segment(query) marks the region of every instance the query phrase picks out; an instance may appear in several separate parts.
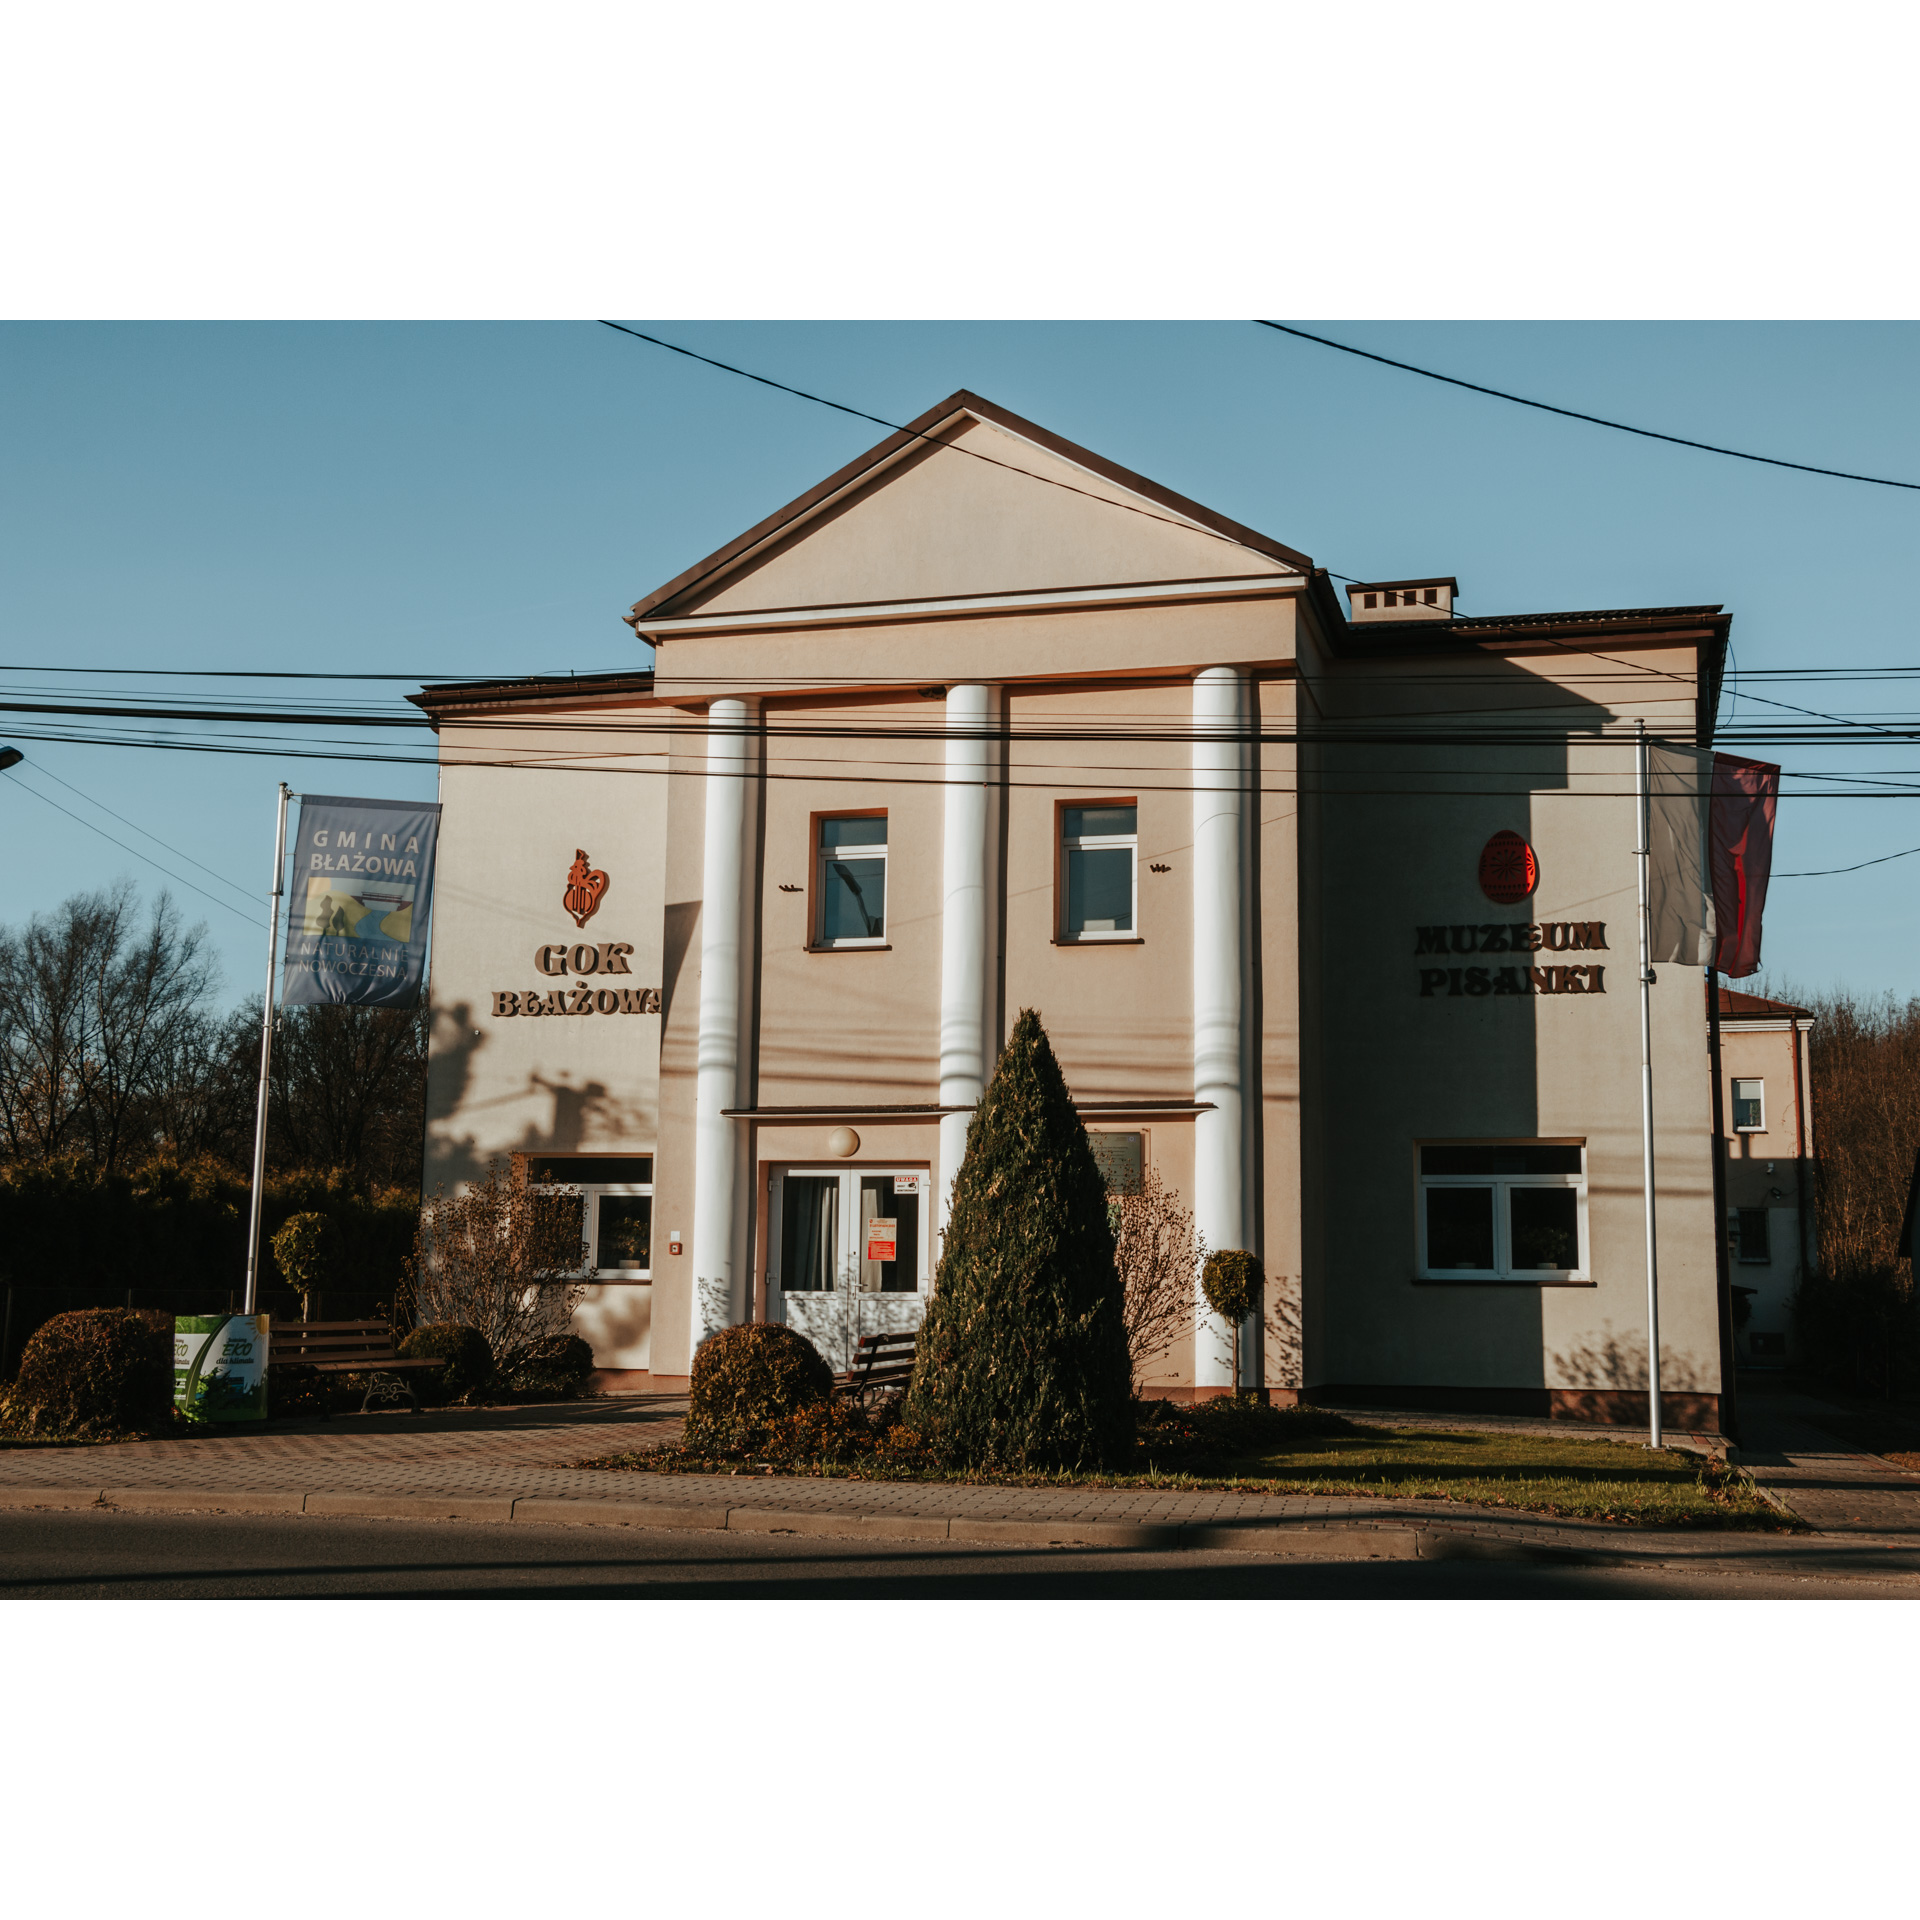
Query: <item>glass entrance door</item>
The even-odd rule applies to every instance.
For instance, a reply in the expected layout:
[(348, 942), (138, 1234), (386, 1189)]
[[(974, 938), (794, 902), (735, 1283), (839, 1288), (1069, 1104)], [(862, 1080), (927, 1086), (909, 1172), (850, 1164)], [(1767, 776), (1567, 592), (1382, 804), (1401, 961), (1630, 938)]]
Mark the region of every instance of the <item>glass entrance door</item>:
[(847, 1370), (859, 1337), (876, 1332), (916, 1331), (923, 1315), (928, 1281), (927, 1205), (931, 1179), (926, 1169), (781, 1167), (773, 1169), (769, 1185), (768, 1314), (809, 1338), (837, 1372)]

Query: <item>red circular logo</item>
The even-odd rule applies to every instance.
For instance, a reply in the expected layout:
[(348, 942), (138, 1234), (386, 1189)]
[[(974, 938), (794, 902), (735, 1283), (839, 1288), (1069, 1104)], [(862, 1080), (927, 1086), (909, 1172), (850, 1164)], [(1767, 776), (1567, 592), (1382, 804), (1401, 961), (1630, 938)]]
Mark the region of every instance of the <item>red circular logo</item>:
[(1504, 906), (1516, 903), (1533, 894), (1538, 881), (1538, 864), (1533, 848), (1515, 832), (1502, 830), (1489, 839), (1480, 858), (1478, 872), (1479, 884), (1488, 898)]

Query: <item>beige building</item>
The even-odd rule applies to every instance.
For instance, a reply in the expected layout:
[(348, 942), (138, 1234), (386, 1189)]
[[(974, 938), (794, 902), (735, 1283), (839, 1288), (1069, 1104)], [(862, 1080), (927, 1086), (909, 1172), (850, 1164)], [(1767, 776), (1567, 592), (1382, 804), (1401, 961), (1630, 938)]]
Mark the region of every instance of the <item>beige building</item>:
[[(1242, 1382), (1276, 1394), (1642, 1417), (1647, 1366), (1636, 974), (1634, 730), (1706, 744), (1730, 621), (1714, 606), (1461, 619), (1451, 578), (1334, 587), (1307, 557), (962, 392), (637, 604), (628, 618), (655, 651), (654, 674), (471, 685), (418, 695), (440, 728), (445, 808), (434, 938), (429, 1184), (510, 1155), (528, 1179), (580, 1185), (595, 1267), (587, 1326), (610, 1384), (681, 1384), (705, 1335), (743, 1317), (786, 1320), (840, 1363), (859, 1333), (918, 1324), (937, 1264), (942, 1210), (975, 1105), (1018, 1009), (1038, 1008), (1112, 1178), (1150, 1164), (1191, 1203), (1210, 1246), (1253, 1248), (1269, 1275), (1266, 1308), (1239, 1343)], [(1663, 1375), (1671, 1419), (1712, 1424), (1722, 1386), (1707, 1021), (1698, 973), (1670, 968), (1654, 987)], [(1153, 1385), (1176, 1395), (1230, 1391), (1235, 1343), (1201, 1304), (1193, 1337)]]
[(1726, 1156), (1724, 1205), (1732, 1292), (1746, 1306), (1733, 1335), (1738, 1366), (1759, 1371), (1784, 1369), (1794, 1357), (1793, 1299), (1815, 1256), (1810, 1044), (1814, 1016), (1805, 1009), (1723, 987), (1719, 991), (1722, 1130)]

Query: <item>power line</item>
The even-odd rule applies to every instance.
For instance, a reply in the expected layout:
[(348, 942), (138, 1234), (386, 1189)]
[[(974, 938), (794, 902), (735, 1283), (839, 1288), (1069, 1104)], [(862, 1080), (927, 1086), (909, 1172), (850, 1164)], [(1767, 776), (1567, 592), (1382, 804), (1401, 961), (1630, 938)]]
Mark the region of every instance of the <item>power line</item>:
[(928, 443), (936, 449), (959, 452), (1016, 475), (1191, 532), (1255, 553), (1262, 550), (1189, 519), (1158, 513), (1032, 471), (904, 425), (713, 358), (617, 322), (601, 320), (603, 326), (680, 355), (771, 388)]
[(31, 795), (125, 851), (141, 862), (200, 895), (226, 911), (244, 919), (257, 928), (263, 928), (266, 924), (161, 865), (151, 857), (130, 846), (56, 801), (19, 781), (16, 773), (8, 769), (8, 777)]
[[(15, 736), (73, 744), (391, 765), (433, 770), (534, 771), (650, 777), (704, 777), (704, 770), (655, 766), (626, 767), (603, 764), (613, 758), (664, 758), (657, 752), (510, 759), (473, 757), (447, 760), (410, 755), (284, 746), (252, 746), (161, 737), (102, 737), (64, 733), (18, 732)], [(1262, 785), (1252, 790), (1273, 797), (1325, 794), (1341, 798), (1448, 798), (1481, 797), (1544, 802), (1560, 799), (1630, 799), (1638, 790), (1583, 787), (1532, 789), (1438, 786), (1436, 779), (1462, 780), (1483, 769), (1368, 769), (1342, 775), (1323, 785)], [(914, 775), (900, 772), (784, 771), (769, 766), (754, 777), (815, 785), (948, 786), (944, 774)], [(1912, 800), (1920, 796), (1912, 786), (1879, 791), (1799, 794), (1802, 799)], [(1020, 780), (1009, 772), (1007, 788), (1060, 794), (1074, 784), (1060, 779)], [(1192, 793), (1192, 780), (1126, 782), (1138, 792)], [(1362, 777), (1376, 780), (1401, 770), (1416, 784), (1391, 787), (1355, 784)], [(1135, 772), (1166, 773), (1167, 767), (1132, 768)], [(831, 768), (873, 763), (823, 762)], [(1826, 777), (1799, 775), (1789, 767), (1787, 777)]]
[(93, 806), (205, 873), (232, 891), (247, 897), (245, 890), (238, 887), (226, 876), (123, 816), (55, 773), (48, 767), (36, 761), (33, 769), (45, 778), (51, 779)]
[[(119, 675), (153, 678), (159, 677), (323, 681), (390, 681), (411, 683), (461, 683), (471, 678), (469, 674), (365, 672), (317, 672), (249, 669), (242, 670), (75, 667), (64, 665), (0, 665), (0, 672), (14, 673), (41, 672), (60, 674)], [(619, 672), (622, 668), (588, 669), (592, 672)]]
[[(958, 452), (1022, 477), (1189, 532), (1195, 532), (1270, 560), (1274, 557), (1262, 549), (1191, 520), (1161, 514), (992, 457), (978, 451), (811, 392), (700, 353), (621, 323), (601, 320), (602, 326), (737, 376), (922, 441), (939, 450)], [(1331, 578), (1363, 586), (1363, 579), (1330, 569), (1319, 569)], [(685, 592), (709, 576), (704, 574), (681, 591)]]
[(1809, 870), (1775, 874), (1770, 877), (1778, 879), (1805, 877), (1826, 877), (1854, 872), (1870, 866), (1908, 857), (1920, 852), (1920, 846), (1837, 869)]
[(1254, 324), (1420, 376), (1530, 408), (1643, 437), (1752, 462), (1818, 475), (1906, 490), (1920, 491), (1920, 483), (1865, 475), (1756, 454), (1615, 421), (1517, 395), (1398, 360), (1278, 322), (1257, 318)]

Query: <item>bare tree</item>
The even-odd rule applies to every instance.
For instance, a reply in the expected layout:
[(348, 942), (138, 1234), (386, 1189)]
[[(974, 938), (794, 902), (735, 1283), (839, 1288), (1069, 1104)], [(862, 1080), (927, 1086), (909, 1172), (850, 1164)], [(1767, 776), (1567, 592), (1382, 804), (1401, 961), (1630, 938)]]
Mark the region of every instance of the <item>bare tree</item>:
[(1109, 1210), (1116, 1240), (1116, 1263), (1125, 1292), (1124, 1320), (1136, 1394), (1151, 1362), (1169, 1351), (1193, 1329), (1195, 1279), (1205, 1259), (1206, 1246), (1182, 1197), (1149, 1165), (1135, 1190), (1109, 1194)]
[[(316, 1005), (286, 1010), (279, 1018), (273, 1056), (269, 1136), (276, 1161), (319, 1167), (347, 1167), (373, 1185), (418, 1183), (422, 1154), (428, 1026), (426, 1009)], [(258, 1003), (252, 1019), (253, 1045), (257, 1059)]]
[(1841, 989), (1796, 1000), (1816, 1016), (1810, 1039), (1811, 1105), (1815, 1128), (1815, 1169), (1820, 1266), (1839, 1271), (1891, 1268), (1920, 1135), (1920, 999), (1859, 998)]
[(8, 1153), (17, 1158), (45, 1159), (66, 1151), (82, 1151), (107, 1170), (144, 1156), (156, 1142), (156, 1115), (183, 1062), (204, 1061), (213, 1029), (205, 1003), (217, 983), (217, 969), (204, 951), (205, 927), (183, 928), (167, 893), (159, 895), (144, 926), (139, 924), (133, 886), (124, 880), (108, 890), (72, 897), (50, 917), (35, 916), (21, 931), (0, 930), (0, 1123)]
[(1770, 987), (1771, 996), (1803, 1006), (1815, 1015), (1809, 1049), (1817, 1258), (1795, 1296), (1795, 1319), (1801, 1357), (1813, 1370), (1861, 1391), (1907, 1392), (1920, 1374), (1920, 1307), (1911, 1266), (1896, 1248), (1920, 1138), (1920, 999), (1857, 996), (1844, 988), (1803, 996), (1784, 984)]
[(420, 1325), (446, 1323), (475, 1327), (487, 1338), (498, 1373), (510, 1377), (543, 1341), (569, 1331), (572, 1313), (585, 1294), (584, 1198), (576, 1192), (529, 1189), (498, 1161), (490, 1163), (485, 1177), (450, 1196), (439, 1190), (425, 1202), (409, 1276), (414, 1314)]

